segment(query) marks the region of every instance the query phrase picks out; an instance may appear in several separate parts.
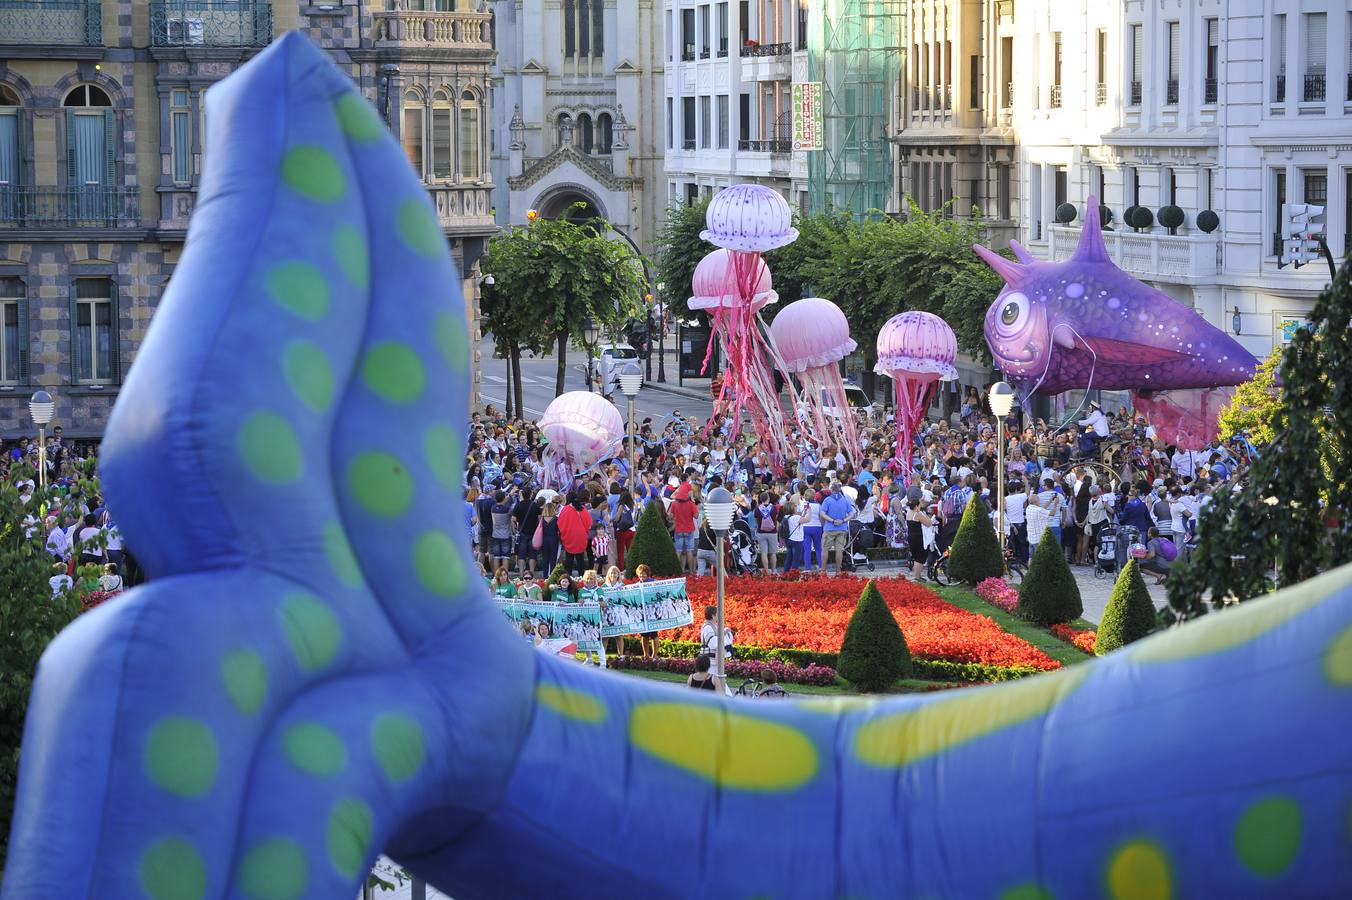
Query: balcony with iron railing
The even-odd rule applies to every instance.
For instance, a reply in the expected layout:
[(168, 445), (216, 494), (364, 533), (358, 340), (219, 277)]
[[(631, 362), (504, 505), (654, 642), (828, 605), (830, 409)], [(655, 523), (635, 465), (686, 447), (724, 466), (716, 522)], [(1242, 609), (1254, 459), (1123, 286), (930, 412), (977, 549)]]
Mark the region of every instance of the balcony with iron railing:
[(1050, 106), (1053, 108), (1060, 108), (1062, 105), (1062, 85), (1058, 84), (1053, 84), (1050, 89)]
[(1204, 104), (1209, 105), (1215, 105), (1218, 101), (1218, 79), (1214, 78), (1206, 78), (1204, 84)]
[(1176, 105), (1179, 103), (1180, 87), (1179, 79), (1166, 79), (1166, 94), (1165, 101), (1166, 105)]
[(492, 14), (488, 12), (397, 10), (376, 10), (371, 13), (375, 44), (379, 47), (390, 46), (417, 48), (478, 50), (492, 51)]
[(785, 138), (776, 138), (772, 139), (739, 139), (738, 144), (738, 150), (742, 152), (759, 152), (785, 154), (792, 152), (792, 140)]
[(1286, 89), (1286, 75), (1280, 74), (1275, 77), (1274, 94), (1274, 101), (1280, 103), (1285, 101)]
[(0, 185), (0, 228), (43, 229), (88, 227), (93, 228), (112, 228), (135, 227), (139, 224), (139, 202), (137, 189), (131, 188), (92, 186), (79, 188), (47, 187), (20, 187)]
[(787, 42), (764, 44), (753, 41), (748, 41), (742, 50), (742, 57), (767, 57), (789, 55), (792, 51), (792, 44)]
[(1143, 91), (1142, 82), (1138, 80), (1134, 80), (1129, 83), (1129, 105), (1137, 107), (1141, 106)]
[(100, 0), (0, 0), (0, 45), (101, 46), (103, 42), (102, 29), (102, 10)]
[(1324, 102), (1326, 98), (1326, 75), (1322, 72), (1316, 73), (1305, 73), (1303, 80), (1303, 87), (1302, 98), (1303, 102)]
[(727, 39), (724, 38), (719, 41), (717, 52), (717, 58), (726, 58), (729, 54), (729, 48)]
[(151, 44), (157, 47), (213, 46), (226, 47), (262, 47), (271, 41), (273, 28), (273, 12), (270, 0), (150, 0)]

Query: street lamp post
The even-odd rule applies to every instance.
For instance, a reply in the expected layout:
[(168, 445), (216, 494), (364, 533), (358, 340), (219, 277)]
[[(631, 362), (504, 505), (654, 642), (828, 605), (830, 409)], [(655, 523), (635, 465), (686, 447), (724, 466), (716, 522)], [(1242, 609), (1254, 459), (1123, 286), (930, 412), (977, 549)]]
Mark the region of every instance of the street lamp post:
[[(665, 305), (660, 299), (655, 302), (661, 304), (661, 314), (657, 316), (658, 338), (658, 382), (666, 383), (665, 364), (665, 351), (666, 311)], [(656, 296), (660, 298), (664, 295), (665, 283), (657, 283), (656, 288)]]
[(628, 479), (631, 491), (637, 477), (636, 448), (637, 437), (635, 423), (635, 399), (641, 387), (643, 379), (641, 373), (627, 372), (619, 375), (618, 379), (621, 391), (627, 399), (629, 446), (628, 460), (629, 464), (629, 474)]
[(39, 390), (31, 396), (29, 403), (29, 409), (33, 420), (39, 431), (39, 453), (38, 457), (39, 483), (40, 487), (44, 492), (47, 485), (46, 466), (45, 429), (54, 416), (55, 406), (52, 396), (44, 390)]
[(1004, 494), (1004, 465), (1003, 461), (1004, 441), (1004, 418), (1009, 415), (1012, 409), (1014, 398), (1013, 388), (1007, 382), (1001, 381), (991, 386), (989, 393), (989, 405), (997, 420), (997, 489), (996, 528), (1003, 557), (1006, 542), (1005, 529)]
[(724, 678), (725, 641), (725, 590), (724, 586), (725, 570), (724, 548), (726, 535), (731, 526), (737, 508), (732, 495), (721, 485), (710, 492), (703, 506), (704, 515), (716, 537), (716, 642), (715, 673), (720, 679)]

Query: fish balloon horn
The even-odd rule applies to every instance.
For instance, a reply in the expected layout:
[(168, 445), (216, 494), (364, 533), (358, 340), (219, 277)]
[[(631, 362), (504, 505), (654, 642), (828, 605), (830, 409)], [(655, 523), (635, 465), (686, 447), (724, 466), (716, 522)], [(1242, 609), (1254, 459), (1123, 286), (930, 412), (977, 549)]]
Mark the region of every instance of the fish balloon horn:
[(1022, 282), (1026, 273), (1026, 265), (1009, 260), (983, 245), (974, 244), (973, 249), (985, 262), (1011, 286), (1016, 286)]
[(1093, 263), (1109, 261), (1109, 255), (1102, 235), (1099, 200), (1091, 195), (1086, 201), (1084, 219), (1079, 242), (1071, 260), (1077, 263)]

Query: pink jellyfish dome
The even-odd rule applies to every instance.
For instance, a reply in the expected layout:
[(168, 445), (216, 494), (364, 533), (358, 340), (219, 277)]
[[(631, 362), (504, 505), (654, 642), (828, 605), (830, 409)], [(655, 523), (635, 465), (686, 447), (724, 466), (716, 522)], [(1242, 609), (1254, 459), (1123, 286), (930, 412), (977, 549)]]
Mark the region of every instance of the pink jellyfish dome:
[(711, 199), (706, 215), (706, 229), (701, 232), (700, 238), (720, 247), (745, 252), (762, 252), (787, 245), (798, 237), (798, 230), (792, 227), (792, 212), (787, 202), (777, 191), (761, 185), (740, 184), (723, 189)]
[(922, 381), (952, 380), (958, 377), (954, 364), (957, 350), (954, 332), (943, 319), (930, 313), (918, 311), (909, 311), (894, 316), (885, 323), (878, 335), (877, 344), (878, 360), (874, 371), (895, 378), (910, 378)]
[(587, 467), (601, 458), (624, 433), (624, 423), (618, 409), (599, 394), (586, 391), (572, 391), (559, 395), (548, 405), (539, 423), (546, 437), (557, 453), (573, 460), (576, 465)]
[[(693, 294), (687, 302), (690, 309), (730, 308), (744, 306), (739, 290), (734, 256), (730, 250), (718, 249), (706, 255), (697, 266), (692, 279)], [(770, 271), (763, 262), (757, 262), (759, 277), (755, 286), (751, 304), (753, 312), (778, 301), (778, 295), (773, 289)]]
[(818, 298), (803, 298), (782, 308), (769, 326), (770, 334), (788, 372), (801, 373), (807, 369), (830, 365), (839, 361), (856, 349), (856, 342), (850, 338), (848, 321), (838, 306), (829, 300)]

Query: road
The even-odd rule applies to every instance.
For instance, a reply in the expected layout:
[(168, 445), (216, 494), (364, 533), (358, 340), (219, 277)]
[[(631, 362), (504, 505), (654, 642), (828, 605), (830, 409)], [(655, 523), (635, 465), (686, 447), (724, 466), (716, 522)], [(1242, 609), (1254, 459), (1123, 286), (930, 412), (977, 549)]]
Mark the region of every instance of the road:
[[(556, 356), (545, 357), (522, 357), (524, 407), (527, 417), (538, 419), (555, 396)], [(684, 415), (708, 416), (712, 409), (711, 400), (690, 398), (658, 390), (645, 384), (636, 401), (636, 417), (640, 420), (646, 416), (658, 417), (668, 415), (675, 409)], [(480, 342), (483, 377), (481, 396), (484, 403), (491, 403), (499, 409), (505, 408), (507, 385), (507, 364), (505, 359), (495, 358), (492, 340), (487, 338)], [(565, 390), (586, 390), (583, 368), (585, 358), (581, 352), (570, 348)], [(676, 385), (675, 370), (669, 359), (667, 369), (669, 383)], [(622, 414), (626, 412), (623, 395), (616, 394), (614, 398), (618, 403)], [(654, 381), (656, 377), (656, 362), (654, 358)]]

